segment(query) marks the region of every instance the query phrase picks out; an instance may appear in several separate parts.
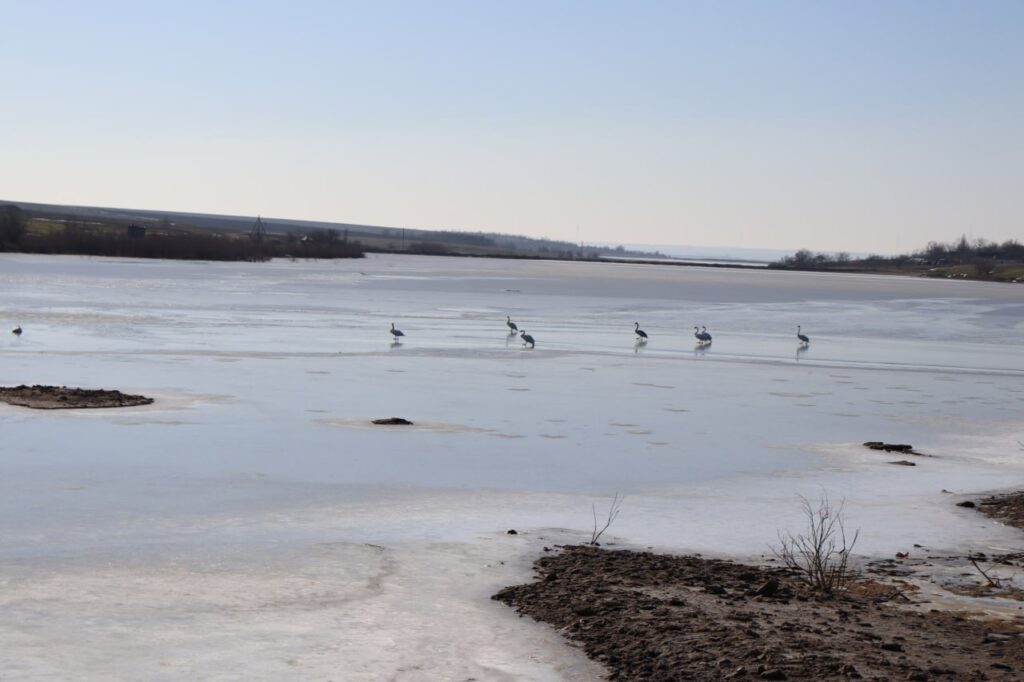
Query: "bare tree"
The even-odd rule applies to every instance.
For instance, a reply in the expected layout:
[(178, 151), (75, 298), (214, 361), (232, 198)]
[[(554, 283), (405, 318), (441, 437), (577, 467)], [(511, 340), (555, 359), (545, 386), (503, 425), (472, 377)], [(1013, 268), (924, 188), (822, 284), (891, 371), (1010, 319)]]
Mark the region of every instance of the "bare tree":
[(859, 536), (859, 529), (854, 533), (852, 539), (847, 540), (843, 516), (845, 500), (834, 506), (824, 492), (816, 506), (803, 496), (799, 496), (807, 523), (806, 533), (795, 535), (789, 531), (778, 533), (780, 545), (772, 548), (773, 553), (788, 567), (796, 571), (804, 581), (823, 596), (830, 596), (837, 592), (845, 591), (860, 575), (850, 564), (850, 556)]
[(620, 511), (621, 505), (624, 499), (616, 492), (609, 507), (604, 525), (599, 530), (598, 525), (598, 517), (596, 509), (596, 505), (592, 505), (593, 517), (594, 523), (592, 535), (588, 544), (596, 546), (600, 537), (612, 524), (616, 519)]

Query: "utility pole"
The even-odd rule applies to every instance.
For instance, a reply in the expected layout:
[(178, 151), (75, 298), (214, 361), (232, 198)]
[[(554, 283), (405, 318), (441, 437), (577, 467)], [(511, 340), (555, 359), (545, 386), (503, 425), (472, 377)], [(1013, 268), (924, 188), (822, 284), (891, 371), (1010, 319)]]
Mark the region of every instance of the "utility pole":
[(256, 221), (251, 230), (249, 236), (251, 241), (255, 243), (256, 247), (255, 260), (262, 263), (265, 259), (263, 251), (263, 243), (266, 236), (266, 231), (260, 216), (257, 216)]
[(250, 234), (250, 239), (256, 243), (261, 244), (266, 236), (266, 230), (260, 216), (258, 216), (255, 223), (251, 229)]

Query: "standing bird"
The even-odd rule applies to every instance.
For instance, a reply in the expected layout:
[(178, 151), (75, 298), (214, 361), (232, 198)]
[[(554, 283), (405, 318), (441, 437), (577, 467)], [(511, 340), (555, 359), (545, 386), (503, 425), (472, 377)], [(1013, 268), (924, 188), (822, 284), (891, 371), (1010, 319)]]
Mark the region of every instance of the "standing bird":
[(797, 337), (803, 346), (808, 345), (810, 340), (808, 336), (802, 333), (801, 332), (801, 327), (802, 326), (798, 325), (797, 330)]
[(697, 339), (699, 344), (703, 344), (704, 340), (702, 335), (698, 326), (694, 326), (695, 333), (694, 334), (695, 338)]
[(635, 321), (635, 333), (637, 336), (639, 341), (644, 342), (648, 341), (648, 337), (647, 333), (639, 328), (639, 323)]
[(514, 335), (518, 330), (516, 323), (512, 322), (509, 315), (507, 317), (507, 321), (506, 323), (510, 331), (510, 335)]
[(706, 331), (706, 327), (702, 326), (701, 331), (701, 337), (705, 344), (711, 345), (712, 340), (711, 334)]
[(20, 336), (23, 332), (22, 327), (21, 329), (20, 323), (19, 325), (12, 329), (12, 333), (18, 336)]
[(395, 344), (399, 342), (399, 338), (404, 336), (404, 333), (400, 330), (396, 329), (394, 322), (391, 325), (390, 334), (393, 336)]
[(535, 342), (534, 338), (523, 330), (520, 334), (520, 336), (524, 342), (524, 348), (528, 343), (531, 349), (535, 347)]

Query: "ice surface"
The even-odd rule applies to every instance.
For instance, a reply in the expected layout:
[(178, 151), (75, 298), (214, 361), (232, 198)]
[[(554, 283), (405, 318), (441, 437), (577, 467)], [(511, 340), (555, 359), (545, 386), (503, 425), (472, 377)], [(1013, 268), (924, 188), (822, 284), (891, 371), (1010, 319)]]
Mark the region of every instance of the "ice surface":
[[(1023, 471), (1024, 287), (973, 282), (639, 265), (376, 256), (359, 261), (226, 264), (0, 255), (0, 323), (25, 327), (23, 336), (0, 334), (0, 384), (46, 383), (113, 388), (157, 397), (153, 406), (110, 411), (39, 412), (0, 405), (0, 643), (0, 677), (339, 679), (589, 679), (595, 669), (548, 629), (520, 620), (485, 598), (499, 586), (528, 578), (529, 563), (545, 544), (578, 540), (590, 530), (591, 506), (625, 493), (622, 515), (612, 529), (618, 543), (747, 557), (765, 552), (779, 529), (800, 524), (796, 493), (846, 498), (849, 525), (862, 528), (860, 551), (881, 555), (912, 546), (989, 549), (1012, 546), (1012, 532), (952, 503), (962, 494), (1019, 485)], [(894, 456), (863, 449), (862, 440), (908, 441), (927, 454), (914, 468), (889, 465)], [(535, 351), (506, 335), (505, 314), (538, 339)], [(369, 419), (397, 415), (413, 419), (414, 427), (371, 427)], [(715, 343), (705, 350), (695, 348), (692, 325), (707, 325)], [(633, 345), (635, 320), (651, 335), (646, 347)], [(797, 350), (796, 324), (812, 337), (809, 349)], [(391, 322), (407, 333), (402, 345), (391, 345)]]

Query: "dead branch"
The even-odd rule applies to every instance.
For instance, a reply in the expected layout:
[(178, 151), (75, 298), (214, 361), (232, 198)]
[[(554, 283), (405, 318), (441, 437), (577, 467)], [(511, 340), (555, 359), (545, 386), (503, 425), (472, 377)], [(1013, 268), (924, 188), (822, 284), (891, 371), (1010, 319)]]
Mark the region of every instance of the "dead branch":
[(598, 540), (602, 535), (612, 524), (616, 519), (619, 513), (624, 496), (622, 497), (616, 492), (609, 507), (605, 523), (599, 530), (598, 527), (598, 518), (596, 510), (596, 505), (592, 505), (593, 517), (594, 523), (592, 535), (588, 544), (593, 545), (598, 545)]

